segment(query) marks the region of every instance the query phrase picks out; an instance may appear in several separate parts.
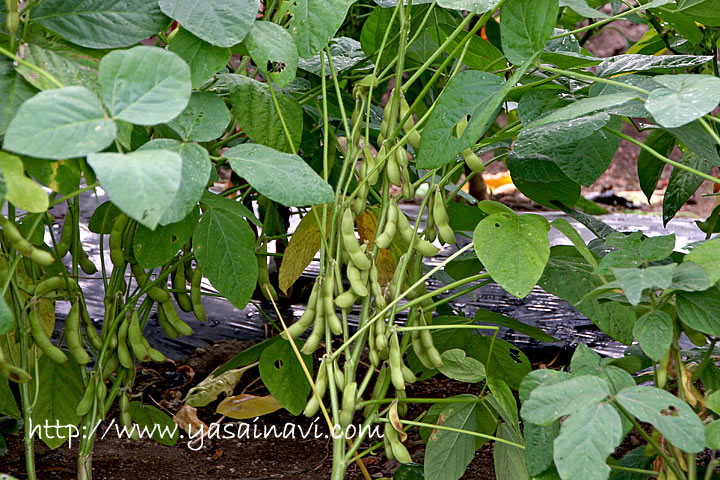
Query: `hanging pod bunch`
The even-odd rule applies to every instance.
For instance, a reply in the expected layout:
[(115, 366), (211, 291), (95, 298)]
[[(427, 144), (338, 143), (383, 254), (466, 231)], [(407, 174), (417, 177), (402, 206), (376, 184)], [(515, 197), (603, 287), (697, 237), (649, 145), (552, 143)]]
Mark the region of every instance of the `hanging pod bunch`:
[(5, 358), (4, 353), (2, 348), (0, 348), (0, 374), (6, 377), (12, 381), (16, 383), (26, 383), (32, 378), (30, 374), (21, 368), (13, 365), (8, 362)]
[(384, 430), (384, 441), (386, 457), (390, 460), (396, 460), (401, 463), (411, 463), (412, 459), (407, 449), (401, 441), (397, 431), (390, 421), (385, 423)]
[(35, 247), (32, 243), (25, 238), (14, 223), (2, 215), (0, 215), (0, 225), (4, 237), (15, 250), (25, 257), (42, 266), (49, 266), (54, 263), (55, 259), (53, 255), (49, 252)]
[[(408, 144), (410, 144), (414, 151), (417, 152), (420, 146), (421, 135), (415, 128), (415, 122), (412, 115), (409, 115), (407, 120), (403, 123), (402, 128), (403, 132), (408, 136)], [(410, 109), (409, 105), (402, 93), (400, 96), (400, 109), (399, 113), (401, 122), (408, 113)]]
[(437, 255), (439, 249), (429, 241), (416, 236), (413, 228), (410, 224), (407, 218), (397, 205), (395, 205), (390, 207), (397, 209), (397, 230), (405, 242), (410, 243), (412, 242), (415, 251), (422, 256), (431, 257)]
[[(62, 258), (71, 250), (73, 243), (75, 227), (75, 220), (72, 206), (68, 205), (67, 211), (61, 232), (60, 240), (56, 245), (55, 251), (58, 258)], [(97, 267), (90, 259), (87, 253), (83, 248), (81, 242), (78, 242), (78, 263), (83, 272), (89, 275), (94, 275), (97, 271)]]
[[(430, 329), (423, 329), (421, 330), (411, 330), (411, 343), (414, 352), (422, 364), (427, 368), (436, 369), (441, 368), (444, 364), (439, 352), (435, 346)], [(432, 317), (431, 311), (425, 314), (421, 308), (413, 317), (415, 321), (413, 326), (428, 326), (426, 316)]]
[(298, 320), (287, 328), (287, 330), (282, 332), (281, 336), (285, 339), (289, 337), (296, 338), (306, 331), (314, 322), (316, 317), (316, 313), (318, 293), (319, 287), (318, 288), (319, 281), (316, 279), (311, 291), (307, 305), (305, 310)]
[(327, 370), (328, 366), (325, 356), (321, 361), (314, 383), (315, 389), (311, 392), (303, 413), (307, 417), (312, 417), (317, 413), (320, 407), (320, 401), (324, 396), (327, 390), (328, 382), (328, 374)]
[(371, 266), (371, 262), (361, 248), (355, 235), (355, 223), (352, 212), (348, 209), (345, 209), (341, 221), (341, 235), (343, 244), (352, 264), (360, 270), (369, 270)]

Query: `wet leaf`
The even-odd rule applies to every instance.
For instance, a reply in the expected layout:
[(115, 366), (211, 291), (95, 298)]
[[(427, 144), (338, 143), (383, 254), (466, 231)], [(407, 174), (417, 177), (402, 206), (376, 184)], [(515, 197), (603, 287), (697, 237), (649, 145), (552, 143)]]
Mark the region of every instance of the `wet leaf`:
[(715, 109), (720, 102), (720, 78), (709, 75), (689, 74), (677, 74), (657, 76), (652, 79), (662, 87), (652, 90), (646, 102), (646, 108), (660, 125), (669, 128), (678, 127), (690, 123)]
[(660, 56), (652, 55), (630, 54), (624, 54), (604, 60), (596, 69), (596, 74), (601, 77), (610, 77), (621, 73), (636, 72), (663, 69), (675, 69), (695, 67), (702, 65), (712, 60), (712, 56), (676, 55), (664, 55)]
[(508, 61), (516, 65), (520, 65), (535, 54), (541, 51), (552, 34), (559, 11), (558, 0), (538, 0), (531, 2), (523, 0), (508, 0), (503, 5), (501, 12), (500, 32), (504, 51)]

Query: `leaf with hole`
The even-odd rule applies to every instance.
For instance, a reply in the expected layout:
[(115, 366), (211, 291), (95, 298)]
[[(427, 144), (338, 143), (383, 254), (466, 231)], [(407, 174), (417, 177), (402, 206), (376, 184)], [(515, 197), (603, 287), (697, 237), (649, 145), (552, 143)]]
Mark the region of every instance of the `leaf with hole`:
[(41, 92), (24, 102), (8, 126), (3, 146), (6, 150), (39, 158), (56, 159), (63, 159), (82, 156), (103, 150), (113, 142), (116, 132), (116, 127), (113, 121), (108, 119), (97, 97), (87, 87), (73, 86), (60, 89), (52, 89)]
[(165, 14), (175, 20), (194, 35), (213, 45), (221, 47), (230, 47), (239, 43), (245, 38), (254, 22), (257, 13), (260, 7), (260, 0), (159, 0), (159, 7)]
[(225, 154), (233, 171), (246, 180), (259, 192), (263, 195), (286, 206), (303, 206), (317, 204), (330, 203), (333, 199), (333, 190), (302, 158), (296, 155), (279, 152), (271, 148), (261, 145), (242, 144), (229, 149)]
[(498, 213), (489, 216), (481, 221), (474, 231), (473, 240), (476, 254), (494, 280), (510, 293), (519, 298), (526, 296), (533, 288), (541, 276), (549, 257), (550, 251), (548, 236), (549, 225), (544, 218), (533, 214), (514, 216)]
[[(305, 407), (306, 400), (311, 390), (310, 384), (290, 342), (286, 341), (278, 341), (267, 347), (260, 356), (259, 363), (260, 377), (272, 396), (287, 410), (294, 415), (299, 415)], [(313, 371), (312, 355), (301, 354), (301, 358), (310, 374), (312, 375)], [(302, 348), (303, 342), (299, 340), (294, 340), (297, 347)]]
[(145, 268), (153, 269), (162, 266), (171, 260), (176, 253), (182, 249), (185, 244), (190, 238), (195, 230), (199, 219), (199, 208), (195, 207), (186, 217), (178, 222), (160, 226), (153, 230), (139, 225), (133, 239), (133, 253), (137, 262)]
[(286, 87), (295, 77), (298, 64), (298, 52), (292, 35), (286, 30), (277, 24), (269, 22), (255, 22), (252, 26), (249, 33), (244, 42), (255, 64), (280, 88)]
[(116, 50), (104, 56), (100, 64), (99, 79), (103, 101), (115, 118), (139, 125), (154, 125), (168, 122), (185, 110), (191, 95), (191, 84), (190, 67), (177, 55), (163, 49), (144, 46), (139, 46), (128, 50)]

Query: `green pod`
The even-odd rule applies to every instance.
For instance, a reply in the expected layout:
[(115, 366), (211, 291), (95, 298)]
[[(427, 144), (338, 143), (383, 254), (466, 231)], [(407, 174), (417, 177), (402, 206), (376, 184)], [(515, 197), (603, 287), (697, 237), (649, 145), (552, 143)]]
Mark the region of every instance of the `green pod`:
[(401, 150), (397, 148), (394, 153), (390, 154), (387, 158), (386, 167), (386, 171), (388, 179), (391, 183), (399, 187), (402, 186), (402, 181), (401, 166), (398, 162), (398, 157), (397, 152)]
[(74, 228), (74, 222), (73, 218), (72, 207), (68, 204), (67, 212), (63, 224), (61, 232), (60, 240), (56, 245), (55, 251), (56, 251), (57, 258), (62, 258), (68, 253), (71, 248)]
[(133, 367), (134, 363), (127, 344), (127, 334), (130, 322), (126, 316), (121, 321), (118, 331), (118, 345), (117, 352), (119, 361), (122, 366), (130, 370)]
[(388, 209), (387, 216), (383, 231), (376, 239), (376, 245), (381, 249), (385, 249), (389, 248), (396, 234), (397, 228), (398, 215), (397, 213), (398, 209), (394, 207), (394, 203), (391, 202), (391, 204)]
[(136, 310), (133, 310), (128, 323), (127, 338), (127, 342), (132, 350), (134, 357), (142, 361), (146, 361), (150, 360), (150, 356), (148, 350), (145, 346), (141, 329), (140, 328), (138, 314)]
[(68, 286), (72, 291), (77, 290), (77, 282), (71, 277), (56, 276), (46, 279), (37, 285), (34, 291), (34, 296), (38, 298), (43, 297), (54, 291), (64, 291)]
[(401, 463), (406, 464), (412, 463), (412, 459), (406, 447), (399, 440), (391, 443), (391, 447), (396, 460)]
[(335, 298), (334, 303), (340, 308), (344, 310), (350, 310), (358, 297), (354, 291), (351, 289), (342, 293)]
[(378, 167), (378, 162), (369, 147), (365, 146), (362, 151), (364, 162), (363, 162), (366, 166), (366, 171), (369, 185), (375, 185), (379, 179), (380, 167)]
[(0, 214), (0, 226), (2, 227), (4, 235), (10, 244), (22, 255), (41, 266), (49, 266), (54, 263), (55, 257), (49, 252), (39, 249), (34, 246), (27, 240), (23, 236), (17, 227), (8, 219)]
[(107, 359), (104, 364), (102, 370), (102, 378), (107, 379), (115, 372), (119, 365), (119, 361), (117, 353), (113, 352)]
[[(397, 412), (400, 417), (407, 415), (408, 406), (407, 402), (403, 401), (397, 401)], [(407, 399), (407, 394), (405, 390), (395, 390), (395, 398), (400, 399)]]
[(56, 363), (63, 363), (67, 361), (67, 357), (63, 351), (51, 343), (50, 340), (42, 328), (39, 316), (37, 311), (35, 308), (31, 308), (28, 314), (28, 318), (30, 326), (31, 334), (35, 343), (46, 356)]
[(325, 333), (325, 316), (318, 314), (315, 318), (313, 329), (310, 335), (307, 339), (301, 350), (302, 353), (307, 354), (311, 354), (317, 349), (321, 342)]
[(485, 169), (485, 164), (472, 149), (469, 148), (462, 151), (461, 153), (468, 168), (475, 173), (478, 174), (482, 173)]
[(166, 315), (165, 310), (162, 306), (164, 304), (158, 304), (157, 309), (157, 315), (158, 321), (163, 331), (167, 337), (172, 338), (177, 338), (181, 335), (168, 320)]
[(336, 388), (344, 388), (346, 384), (345, 381), (345, 376), (342, 369), (338, 365), (337, 361), (333, 361), (333, 371), (335, 382)]
[(178, 333), (184, 336), (192, 335), (193, 331), (179, 316), (171, 300), (160, 304), (160, 308), (163, 309), (167, 320)]
[(2, 348), (0, 348), (0, 374), (8, 378), (12, 381), (16, 383), (27, 383), (32, 377), (24, 370), (20, 368), (10, 364), (6, 360)]
[(389, 356), (388, 360), (390, 367), (391, 380), (393, 385), (396, 390), (404, 390), (405, 386), (405, 382), (402, 370), (402, 356), (399, 344), (399, 340), (396, 332), (394, 329), (390, 339)]
[(355, 227), (352, 212), (348, 209), (346, 209), (343, 215), (341, 223), (341, 232), (344, 245), (353, 264), (360, 270), (369, 270), (371, 263), (367, 256), (362, 252), (355, 236)]
[(130, 433), (130, 438), (135, 441), (139, 440), (140, 438), (136, 428), (134, 428), (130, 411), (129, 407), (130, 401), (130, 394), (126, 392), (120, 394), (118, 403), (120, 424)]
[(204, 322), (207, 320), (207, 315), (201, 300), (202, 299), (201, 288), (202, 272), (198, 266), (193, 273), (191, 280), (191, 290), (190, 297), (192, 304), (192, 309), (194, 314), (199, 321)]
[(76, 408), (76, 415), (81, 417), (89, 413), (95, 399), (96, 377), (92, 375), (87, 385), (83, 396), (78, 404)]
[(79, 245), (78, 252), (78, 263), (83, 272), (88, 275), (94, 275), (98, 271), (96, 266), (90, 259), (86, 251), (83, 249), (82, 245)]
[(361, 271), (354, 264), (349, 264), (346, 270), (346, 274), (353, 292), (360, 297), (366, 297), (369, 293), (367, 287), (367, 276), (369, 272), (368, 270)]
[[(318, 396), (322, 399), (326, 393), (327, 387), (327, 366), (324, 359), (320, 364), (318, 370), (314, 384), (315, 384), (315, 391), (312, 390), (303, 413), (307, 417), (311, 417), (315, 415), (319, 409), (319, 403)], [(315, 392), (317, 392), (317, 397), (315, 393)]]
[(401, 368), (403, 376), (405, 383), (410, 384), (412, 384), (416, 382), (417, 378), (414, 373), (410, 368), (403, 364), (402, 364)]
[(348, 383), (343, 389), (342, 404), (342, 410), (350, 412), (354, 412), (356, 403), (357, 391), (357, 382), (352, 381)]
[(437, 255), (439, 249), (429, 242), (414, 235), (414, 231), (407, 218), (402, 211), (399, 211), (398, 216), (397, 229), (404, 241), (410, 243), (415, 237), (414, 246), (415, 249), (420, 255), (430, 257)]
[(121, 212), (114, 220), (108, 243), (110, 251), (110, 258), (114, 266), (119, 267), (123, 266), (126, 263), (123, 251), (123, 237), (124, 231), (129, 221), (129, 217)]
[(80, 302), (76, 300), (73, 304), (68, 314), (65, 325), (64, 331), (67, 345), (71, 354), (76, 362), (81, 365), (85, 365), (91, 361), (90, 357), (84, 349), (82, 343), (82, 339), (80, 333)]
[[(160, 303), (166, 302), (170, 300), (170, 293), (165, 289), (156, 285), (149, 288), (147, 292), (148, 297), (154, 301)], [(137, 263), (133, 263), (131, 266), (131, 270), (138, 284), (141, 288), (145, 288), (149, 281), (148, 276), (143, 267)]]
[(448, 244), (455, 243), (456, 239), (453, 231), (449, 224), (449, 218), (445, 206), (445, 199), (438, 188), (434, 193), (433, 212), (434, 219), (438, 228), (438, 234), (441, 241)]
[(190, 312), (193, 310), (192, 306), (192, 302), (189, 295), (186, 290), (186, 284), (185, 271), (182, 266), (178, 266), (173, 273), (172, 278), (172, 283), (173, 295), (179, 307), (185, 312)]

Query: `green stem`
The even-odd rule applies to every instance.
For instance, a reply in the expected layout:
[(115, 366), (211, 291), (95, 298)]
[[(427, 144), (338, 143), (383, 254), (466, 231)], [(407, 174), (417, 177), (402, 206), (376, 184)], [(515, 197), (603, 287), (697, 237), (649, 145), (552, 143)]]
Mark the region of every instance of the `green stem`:
[(452, 397), (444, 398), (437, 398), (430, 397), (426, 398), (386, 398), (363, 401), (358, 404), (357, 409), (363, 408), (364, 406), (371, 405), (379, 405), (393, 402), (396, 400), (401, 403), (426, 404), (443, 404), (466, 403), (480, 403), (485, 401), (485, 398), (479, 397), (473, 399), (467, 398)]
[(627, 467), (619, 465), (608, 464), (608, 468), (609, 467), (614, 470), (621, 471), (636, 473), (642, 474), (650, 476), (657, 476), (658, 472), (642, 469), (637, 468)]
[(0, 47), (0, 53), (10, 58), (16, 62), (36, 72), (47, 79), (52, 83), (58, 88), (62, 88), (65, 86), (60, 82), (53, 76), (44, 70), (31, 63), (28, 62), (18, 57), (9, 51), (4, 48)]
[(693, 168), (672, 160), (664, 156), (645, 144), (621, 132), (608, 127), (603, 127), (605, 130), (638, 146), (665, 163), (692, 173), (704, 179), (715, 183), (720, 184), (720, 179), (704, 173)]
[(592, 83), (596, 82), (611, 85), (630, 90), (636, 91), (645, 95), (649, 95), (651, 92), (645, 89), (633, 85), (595, 76), (556, 68), (545, 65), (540, 65), (539, 68), (546, 71), (578, 79), (587, 81)]
[(703, 118), (699, 118), (698, 120), (701, 125), (715, 141), (719, 146), (720, 144), (720, 137), (712, 126), (707, 123)]
[(51, 208), (56, 205), (68, 200), (81, 194), (87, 191), (92, 190), (99, 186), (100, 184), (99, 182), (95, 182), (95, 183), (59, 198), (51, 202), (50, 203), (48, 208)]
[(616, 15), (599, 21), (577, 29), (573, 30), (557, 35), (550, 37), (551, 40), (561, 38), (597, 28), (598, 27), (612, 22), (630, 15), (638, 11), (646, 9), (644, 5), (639, 5), (638, 7), (632, 8), (626, 11)]
[(422, 427), (439, 430), (449, 431), (451, 432), (465, 434), (494, 441), (497, 443), (503, 443), (520, 449), (525, 451), (525, 446), (505, 439), (484, 434), (477, 432), (460, 429), (443, 425), (432, 424), (407, 420), (401, 420), (402, 423), (408, 425)]
[(279, 105), (275, 91), (271, 81), (267, 82), (272, 99), (275, 108), (279, 118), (282, 125), (283, 130), (287, 139), (292, 153), (297, 155), (297, 149), (288, 128), (281, 109)]

